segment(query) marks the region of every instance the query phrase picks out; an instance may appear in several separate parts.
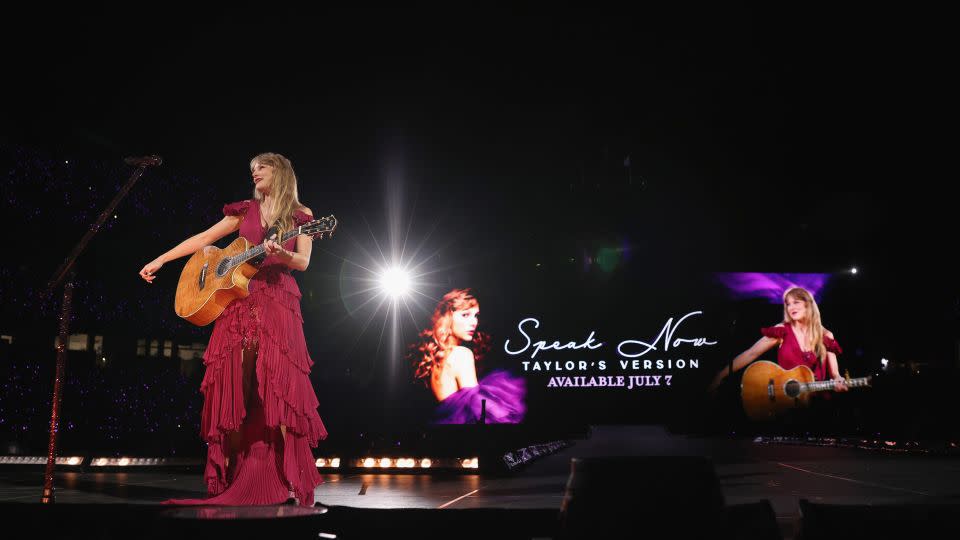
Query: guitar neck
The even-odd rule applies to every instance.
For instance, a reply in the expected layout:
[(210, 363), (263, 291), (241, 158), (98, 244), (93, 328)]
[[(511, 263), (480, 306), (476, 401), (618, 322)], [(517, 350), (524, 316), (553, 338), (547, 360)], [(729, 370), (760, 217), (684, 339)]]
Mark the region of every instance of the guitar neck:
[[(248, 261), (266, 252), (263, 243), (256, 246), (243, 252), (232, 258), (230, 266), (233, 267)], [(298, 227), (283, 234), (277, 243), (282, 244), (288, 240), (301, 234), (302, 234), (302, 227)]]
[[(804, 391), (809, 392), (813, 392), (835, 390), (835, 380), (825, 380), (823, 381), (816, 381), (809, 383), (803, 384)], [(850, 388), (865, 387), (870, 385), (870, 377), (861, 377), (863, 378), (847, 379), (843, 382)]]

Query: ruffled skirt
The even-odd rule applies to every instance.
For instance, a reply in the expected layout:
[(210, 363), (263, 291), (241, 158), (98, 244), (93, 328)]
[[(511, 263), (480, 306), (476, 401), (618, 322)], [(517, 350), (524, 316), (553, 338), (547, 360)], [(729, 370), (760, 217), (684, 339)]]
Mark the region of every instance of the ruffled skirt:
[[(205, 374), (200, 389), (204, 397), (200, 434), (208, 446), (205, 480), (208, 498), (166, 501), (170, 504), (211, 504), (232, 505), (275, 504), (285, 502), (291, 489), (302, 505), (313, 505), (314, 489), (323, 481), (317, 471), (311, 449), (328, 434), (317, 412), (318, 401), (308, 375), (313, 364), (307, 351), (300, 308), (300, 292), (293, 277), (285, 271), (272, 271), (267, 267), (260, 270), (250, 282), (250, 296), (230, 303), (215, 323), (212, 335), (204, 355)], [(244, 397), (244, 350), (256, 351), (255, 378)]]

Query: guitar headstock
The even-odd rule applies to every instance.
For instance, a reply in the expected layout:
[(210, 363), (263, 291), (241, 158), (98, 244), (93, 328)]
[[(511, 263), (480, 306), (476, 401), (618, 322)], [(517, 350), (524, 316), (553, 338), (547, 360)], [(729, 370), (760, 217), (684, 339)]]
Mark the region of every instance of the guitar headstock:
[(320, 239), (324, 238), (324, 234), (328, 235), (328, 239), (333, 233), (339, 223), (333, 214), (308, 222), (300, 227), (300, 233), (302, 234), (311, 236), (315, 238), (319, 237)]

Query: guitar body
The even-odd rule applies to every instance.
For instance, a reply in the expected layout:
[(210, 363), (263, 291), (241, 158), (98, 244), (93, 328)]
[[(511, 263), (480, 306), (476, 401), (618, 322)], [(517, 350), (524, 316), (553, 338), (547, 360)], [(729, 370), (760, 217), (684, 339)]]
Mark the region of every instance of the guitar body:
[(781, 415), (792, 409), (802, 408), (809, 405), (810, 393), (803, 391), (803, 385), (815, 381), (813, 372), (806, 366), (801, 365), (787, 371), (774, 362), (761, 360), (753, 363), (745, 370), (742, 380), (741, 388), (742, 404), (748, 417), (757, 421), (769, 420)]
[[(175, 311), (177, 315), (199, 326), (205, 326), (218, 318), (231, 301), (249, 296), (249, 281), (258, 272), (258, 266), (266, 257), (264, 244), (253, 246), (244, 237), (240, 236), (223, 249), (213, 246), (206, 246), (191, 256), (181, 273), (175, 297)], [(323, 238), (332, 236), (338, 224), (336, 216), (330, 215), (309, 222), (283, 234), (276, 242), (282, 245), (286, 241), (301, 235)], [(267, 233), (267, 239), (277, 230), (272, 227)]]
[(204, 326), (214, 321), (232, 300), (249, 296), (249, 281), (258, 270), (255, 266), (245, 262), (218, 274), (218, 267), (229, 259), (250, 249), (251, 245), (245, 238), (239, 237), (223, 249), (212, 246), (207, 246), (196, 252), (187, 262), (182, 272), (178, 283), (175, 300), (175, 312), (181, 317), (198, 326)]

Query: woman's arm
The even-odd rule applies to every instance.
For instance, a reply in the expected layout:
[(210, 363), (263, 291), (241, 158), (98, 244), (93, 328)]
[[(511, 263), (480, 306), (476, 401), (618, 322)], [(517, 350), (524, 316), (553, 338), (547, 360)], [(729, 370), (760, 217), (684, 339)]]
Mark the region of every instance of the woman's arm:
[[(313, 238), (306, 235), (299, 235), (296, 241), (297, 251), (293, 252), (285, 249), (279, 244), (272, 240), (268, 240), (265, 244), (267, 255), (276, 255), (289, 267), (296, 270), (304, 271), (308, 268), (312, 251), (312, 244)], [(312, 217), (312, 212), (309, 208), (303, 207), (301, 211)]]
[[(734, 372), (738, 371), (752, 362), (762, 354), (766, 352), (779, 343), (779, 339), (763, 336), (751, 347), (737, 356), (733, 361), (732, 370)], [(708, 389), (713, 392), (731, 372), (729, 366), (725, 366), (717, 374)]]
[[(826, 355), (827, 370), (827, 374), (831, 379), (835, 381), (835, 391), (846, 391), (850, 389), (845, 385), (845, 380), (840, 374), (837, 355), (833, 352), (828, 351)], [(834, 335), (831, 331), (824, 329), (824, 336), (835, 341)]]
[(845, 379), (840, 375), (838, 364), (838, 359), (835, 353), (831, 352), (827, 352), (826, 358), (827, 360), (827, 373), (830, 378), (835, 381), (834, 389), (837, 391), (847, 391), (849, 389), (845, 383)]
[(138, 274), (150, 284), (155, 279), (156, 273), (165, 263), (194, 253), (205, 246), (210, 245), (227, 235), (238, 230), (242, 219), (240, 216), (225, 216), (221, 221), (204, 231), (185, 240), (144, 266)]

